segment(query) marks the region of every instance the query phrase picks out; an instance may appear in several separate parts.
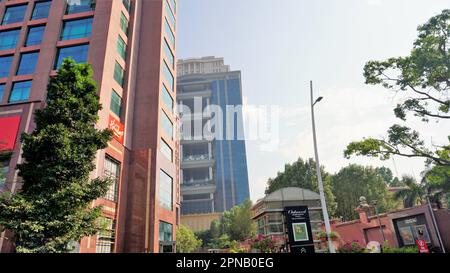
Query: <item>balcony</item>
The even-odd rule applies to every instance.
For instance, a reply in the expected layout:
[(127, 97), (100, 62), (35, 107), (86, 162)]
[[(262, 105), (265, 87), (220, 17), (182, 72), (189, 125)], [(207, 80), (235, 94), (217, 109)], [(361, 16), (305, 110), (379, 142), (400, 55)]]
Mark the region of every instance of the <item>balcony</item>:
[(192, 155), (188, 156), (184, 156), (180, 165), (181, 169), (197, 168), (202, 167), (210, 167), (214, 166), (215, 160), (211, 158), (209, 158), (209, 155)]
[(210, 179), (204, 179), (202, 180), (197, 180), (183, 181), (183, 183), (181, 186), (181, 193), (184, 194), (195, 194), (214, 193), (216, 190), (216, 186), (212, 180)]

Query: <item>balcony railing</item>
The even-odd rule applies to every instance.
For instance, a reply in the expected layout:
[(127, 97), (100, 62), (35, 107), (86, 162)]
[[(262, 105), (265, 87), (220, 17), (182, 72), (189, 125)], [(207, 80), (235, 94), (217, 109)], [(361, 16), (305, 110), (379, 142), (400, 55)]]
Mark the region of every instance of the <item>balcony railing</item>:
[(197, 155), (184, 155), (183, 157), (183, 161), (196, 161), (205, 160), (209, 160), (211, 159), (208, 154), (199, 154)]
[(190, 179), (192, 180), (184, 180), (183, 182), (183, 186), (196, 187), (212, 185), (214, 185), (214, 183), (209, 179), (196, 180)]

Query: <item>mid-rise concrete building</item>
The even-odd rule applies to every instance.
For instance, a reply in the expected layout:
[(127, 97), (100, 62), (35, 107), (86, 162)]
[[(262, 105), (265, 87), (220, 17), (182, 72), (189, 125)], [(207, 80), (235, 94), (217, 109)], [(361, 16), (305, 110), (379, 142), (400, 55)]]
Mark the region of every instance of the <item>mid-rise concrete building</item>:
[[(95, 201), (93, 205), (103, 205), (103, 215), (109, 224), (109, 231), (80, 240), (77, 252), (150, 252), (173, 251), (179, 212), (179, 165), (175, 107), (176, 63), (176, 0), (24, 0), (0, 1), (0, 140), (3, 149), (13, 152), (11, 157), (1, 159), (0, 166), (6, 178), (0, 181), (0, 192), (17, 192), (21, 187), (21, 180), (15, 166), (22, 161), (20, 136), (22, 132), (32, 132), (34, 127), (33, 114), (35, 110), (45, 106), (46, 88), (49, 78), (55, 75), (63, 59), (71, 56), (76, 62), (86, 62), (92, 65), (102, 107), (98, 128), (110, 128), (114, 130), (114, 138), (106, 149), (98, 152), (92, 177), (111, 176), (115, 181), (106, 196)], [(2, 233), (0, 237), (0, 253), (13, 251), (10, 234)]]

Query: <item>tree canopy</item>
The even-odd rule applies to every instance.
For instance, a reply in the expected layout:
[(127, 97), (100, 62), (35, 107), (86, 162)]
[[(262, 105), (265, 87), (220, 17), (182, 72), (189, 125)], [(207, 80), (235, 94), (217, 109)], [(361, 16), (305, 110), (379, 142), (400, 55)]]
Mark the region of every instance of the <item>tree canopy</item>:
[[(450, 118), (450, 98), (449, 94), (450, 86), (450, 10), (446, 9), (440, 14), (433, 17), (426, 23), (418, 27), (418, 37), (414, 43), (410, 56), (390, 58), (384, 61), (369, 61), (364, 68), (364, 75), (367, 84), (378, 85), (406, 95), (405, 99), (395, 107), (394, 112), (395, 116), (405, 122), (409, 113), (425, 122), (433, 121), (440, 122), (447, 122)], [(368, 138), (350, 143), (344, 153), (345, 156), (358, 155), (377, 157), (383, 160), (389, 159), (393, 155), (414, 158), (424, 158), (429, 165), (450, 166), (450, 136), (448, 136), (448, 142), (441, 145), (426, 145), (419, 132), (402, 124), (393, 124), (387, 132), (387, 138)]]
[(190, 253), (194, 251), (199, 248), (202, 244), (202, 240), (197, 237), (192, 230), (191, 230), (187, 227), (183, 225), (180, 225), (177, 230), (176, 237), (176, 249), (177, 253)]
[[(266, 195), (284, 187), (298, 187), (318, 192), (318, 182), (315, 161), (311, 158), (305, 161), (300, 157), (297, 161), (291, 164), (286, 164), (283, 172), (279, 172), (276, 177), (268, 180), (268, 186), (266, 190)], [(324, 189), (328, 211), (332, 215), (336, 205), (330, 182), (331, 175), (321, 166), (321, 174), (324, 185)]]
[(359, 197), (364, 196), (369, 202), (376, 199), (379, 212), (385, 212), (397, 208), (398, 204), (393, 198), (387, 189), (386, 185), (383, 178), (375, 168), (371, 167), (366, 167), (354, 164), (353, 164), (343, 168), (336, 174), (332, 176), (331, 183), (337, 206), (334, 216), (341, 218), (345, 221), (356, 219), (358, 216), (355, 210), (359, 203)]
[(96, 90), (96, 83), (92, 78), (93, 72), (89, 64), (78, 64), (70, 59), (65, 59), (56, 76), (49, 79), (46, 107), (35, 112), (35, 119), (36, 128), (31, 134), (23, 133), (21, 137), (23, 145), (23, 163), (18, 165), (19, 174), (23, 182), (22, 190), (11, 196), (0, 198), (0, 225), (14, 233), (14, 241), (17, 252), (47, 253), (52, 252), (68, 252), (72, 250), (72, 242), (78, 242), (82, 237), (96, 234), (100, 228), (99, 217), (101, 213), (101, 207), (91, 208), (92, 201), (106, 194), (110, 180), (101, 178), (90, 179), (89, 174), (95, 169), (94, 161), (97, 151), (106, 147), (113, 134), (110, 130), (99, 130), (95, 127), (98, 120), (98, 112), (101, 108)]

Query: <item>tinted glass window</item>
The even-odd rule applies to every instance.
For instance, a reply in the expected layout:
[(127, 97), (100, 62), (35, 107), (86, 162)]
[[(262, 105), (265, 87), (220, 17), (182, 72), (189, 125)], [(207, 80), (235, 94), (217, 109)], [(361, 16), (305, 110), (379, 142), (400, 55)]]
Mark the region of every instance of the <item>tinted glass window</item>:
[(93, 18), (88, 18), (84, 19), (68, 21), (64, 22), (63, 27), (63, 31), (61, 36), (61, 40), (66, 40), (84, 38), (90, 37), (92, 32), (92, 24)]
[(14, 49), (16, 46), (18, 38), (20, 33), (20, 29), (16, 29), (14, 30), (4, 31), (0, 32), (0, 50)]
[(78, 13), (91, 11), (95, 9), (95, 0), (75, 0), (77, 1), (72, 0), (67, 2), (66, 14), (69, 14)]
[(25, 13), (27, 8), (27, 5), (22, 5), (18, 6), (15, 6), (7, 7), (2, 21), (2, 25), (5, 25), (18, 22), (22, 22), (24, 18)]
[(27, 40), (26, 38), (25, 46), (29, 46), (41, 44), (43, 36), (45, 30), (45, 26), (38, 26), (36, 27), (30, 27), (28, 31)]
[(64, 59), (70, 57), (78, 63), (86, 63), (87, 61), (87, 57), (89, 45), (80, 45), (79, 46), (75, 46), (60, 48), (58, 51), (57, 58), (55, 66), (55, 68), (59, 68), (61, 65)]
[(38, 19), (47, 18), (49, 13), (50, 7), (52, 2), (50, 1), (47, 1), (43, 2), (38, 2), (36, 3), (33, 11), (32, 18), (34, 20)]
[(32, 74), (34, 73), (35, 67), (37, 63), (39, 53), (37, 52), (33, 52), (31, 53), (25, 53), (21, 55), (21, 58), (18, 70), (17, 71), (17, 75)]
[(29, 98), (32, 81), (25, 81), (21, 82), (17, 82), (13, 84), (12, 90), (10, 95), (9, 102), (23, 101), (28, 99)]
[(0, 57), (0, 78), (7, 77), (8, 77), (9, 73), (9, 72), (13, 58), (13, 56), (3, 56), (5, 57)]

